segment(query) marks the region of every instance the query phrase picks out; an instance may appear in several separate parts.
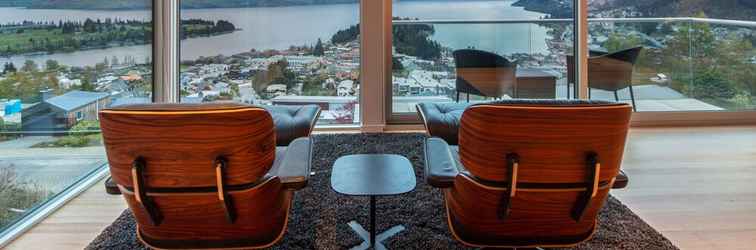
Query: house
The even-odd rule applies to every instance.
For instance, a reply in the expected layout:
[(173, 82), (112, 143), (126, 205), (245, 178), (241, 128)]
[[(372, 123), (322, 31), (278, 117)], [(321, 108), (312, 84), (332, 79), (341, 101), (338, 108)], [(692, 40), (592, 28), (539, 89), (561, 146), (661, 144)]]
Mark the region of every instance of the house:
[(285, 95), (287, 90), (287, 86), (283, 84), (270, 84), (266, 89), (266, 93), (273, 96), (280, 96)]
[(56, 131), (69, 129), (81, 120), (98, 120), (98, 112), (103, 109), (110, 106), (112, 101), (110, 93), (99, 92), (71, 91), (59, 96), (51, 97), (51, 91), (41, 91), (42, 98), (42, 102), (23, 111), (29, 113), (23, 117), (32, 117), (35, 119), (24, 119), (23, 124), (24, 130), (39, 131)]
[(17, 126), (21, 124), (22, 112), (22, 105), (20, 100), (16, 99), (12, 100), (0, 100), (0, 131), (5, 130), (15, 130)]
[(349, 96), (353, 96), (355, 93), (355, 86), (354, 81), (350, 80), (343, 80), (345, 81), (341, 81), (338, 85), (337, 91), (337, 95), (342, 97)]
[(82, 82), (80, 79), (69, 79), (68, 77), (64, 76), (59, 76), (58, 85), (60, 88), (67, 89), (76, 86), (81, 86)]

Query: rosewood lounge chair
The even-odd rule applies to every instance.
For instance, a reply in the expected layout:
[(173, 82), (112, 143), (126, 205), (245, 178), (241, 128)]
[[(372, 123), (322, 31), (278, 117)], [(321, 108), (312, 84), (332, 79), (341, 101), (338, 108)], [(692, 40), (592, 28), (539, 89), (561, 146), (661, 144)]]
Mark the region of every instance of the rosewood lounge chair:
[[(260, 248), (271, 246), (281, 239), (287, 227), (288, 216), (294, 192), (306, 186), (310, 170), (312, 145), (308, 137), (310, 129), (301, 132), (305, 136), (286, 141), (287, 147), (277, 147), (277, 131), (271, 111), (262, 108), (240, 104), (154, 104), (116, 107), (100, 112), (101, 125), (115, 191), (110, 188), (109, 192), (122, 194), (134, 214), (138, 224), (138, 237), (147, 246), (159, 249), (193, 249)], [(289, 118), (278, 120), (284, 123), (297, 121), (310, 128), (314, 120), (298, 119), (296, 113), (304, 109), (292, 107), (286, 110)], [(318, 108), (308, 106), (305, 117), (317, 117)], [(298, 131), (294, 129), (284, 133), (294, 136)]]
[(455, 61), (457, 78), (456, 83), (456, 101), (459, 102), (461, 93), (467, 93), (467, 102), (470, 102), (470, 94), (486, 97), (499, 98), (507, 94), (516, 98), (517, 96), (515, 88), (517, 79), (516, 77), (517, 65), (503, 57), (494, 53), (484, 51), (468, 49), (454, 51), (453, 54)]
[[(591, 56), (588, 60), (588, 71), (589, 99), (591, 96), (591, 89), (598, 89), (613, 92), (616, 101), (620, 101), (618, 91), (627, 88), (630, 94), (633, 110), (637, 111), (635, 96), (632, 81), (632, 76), (635, 64), (643, 48), (642, 46), (609, 53), (591, 52)], [(568, 83), (575, 83), (574, 68), (574, 56), (567, 56), (567, 61)]]
[[(451, 146), (441, 137), (431, 137), (425, 142), (426, 164), (425, 178), (429, 184), (444, 191), (448, 223), (453, 236), (465, 245), (476, 247), (500, 247), (519, 248), (572, 246), (591, 238), (596, 229), (598, 212), (602, 208), (611, 188), (625, 188), (628, 178), (620, 172), (620, 168), (632, 110), (629, 105), (597, 101), (540, 100), (536, 101), (514, 100), (472, 105), (466, 108), (459, 121), (458, 138), (459, 146)], [(439, 121), (450, 122), (454, 114), (443, 119), (427, 119), (440, 113), (427, 112), (438, 105), (421, 104), (419, 108), (425, 119), (427, 127), (437, 127)], [(442, 136), (448, 137), (455, 125), (450, 123)], [(449, 110), (459, 111), (459, 107), (452, 106)], [(433, 136), (435, 131), (428, 131)]]

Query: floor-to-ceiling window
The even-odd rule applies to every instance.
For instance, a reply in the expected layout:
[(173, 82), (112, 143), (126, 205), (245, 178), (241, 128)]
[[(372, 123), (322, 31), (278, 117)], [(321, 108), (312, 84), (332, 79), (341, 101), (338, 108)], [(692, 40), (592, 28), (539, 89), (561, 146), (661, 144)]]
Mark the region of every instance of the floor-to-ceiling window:
[(552, 3), (522, 0), (502, 0), (498, 1), (393, 1), (393, 51), (392, 110), (394, 114), (414, 113), (417, 102), (475, 102), (498, 99), (568, 99), (575, 90), (569, 86), (568, 60), (573, 50), (573, 13), (571, 1), (556, 1)]
[(360, 30), (359, 25), (360, 11), (358, 1), (319, 1), (317, 5), (307, 1), (246, 1), (181, 1), (181, 54), (180, 81), (181, 103), (192, 103), (223, 101), (234, 101), (259, 105), (296, 105), (309, 104), (321, 106), (322, 110), (319, 125), (359, 123), (360, 55)]
[(98, 111), (115, 105), (152, 102), (152, 12), (150, 0), (124, 0), (120, 1), (3, 1), (0, 10), (0, 234), (22, 218), (34, 212), (37, 207), (67, 190), (73, 185), (105, 165), (107, 161), (99, 132)]
[(734, 111), (753, 110), (756, 105), (753, 98), (756, 94), (756, 50), (752, 47), (756, 36), (756, 6), (748, 1), (680, 1), (672, 5), (665, 1), (606, 1), (590, 3), (590, 42), (593, 48), (601, 52), (594, 55), (589, 64), (589, 73), (600, 71), (612, 62), (601, 58), (601, 53), (627, 54), (628, 49), (639, 48), (638, 57), (629, 57), (634, 67), (625, 69), (632, 72), (631, 78), (624, 82), (603, 82), (599, 79), (591, 79), (592, 98), (615, 100), (615, 90), (620, 101), (634, 102), (639, 112), (665, 112)]

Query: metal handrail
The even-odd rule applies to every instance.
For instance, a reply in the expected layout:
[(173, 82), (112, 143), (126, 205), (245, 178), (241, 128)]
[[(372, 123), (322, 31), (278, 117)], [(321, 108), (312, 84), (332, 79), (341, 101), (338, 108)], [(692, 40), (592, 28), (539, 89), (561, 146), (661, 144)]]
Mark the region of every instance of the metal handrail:
[[(693, 22), (714, 24), (735, 26), (752, 28), (756, 28), (756, 21), (734, 20), (707, 18), (685, 17), (661, 17), (657, 18), (588, 18), (588, 23), (647, 23), (670, 22)], [(393, 24), (403, 25), (418, 24), (499, 24), (518, 24), (533, 23), (537, 24), (550, 23), (572, 23), (574, 19), (567, 19), (562, 18), (558, 19), (466, 19), (462, 20), (448, 19), (432, 19), (410, 20), (394, 20)]]

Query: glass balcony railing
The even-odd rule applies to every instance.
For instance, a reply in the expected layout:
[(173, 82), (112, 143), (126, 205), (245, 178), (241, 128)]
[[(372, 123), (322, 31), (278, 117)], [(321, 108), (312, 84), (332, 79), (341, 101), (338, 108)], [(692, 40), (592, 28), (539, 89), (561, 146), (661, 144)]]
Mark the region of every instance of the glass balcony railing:
[[(588, 69), (591, 99), (634, 102), (638, 112), (679, 111), (730, 111), (753, 110), (756, 106), (753, 98), (756, 93), (756, 50), (752, 47), (756, 39), (756, 22), (701, 18), (589, 18), (589, 45), (591, 52)], [(438, 60), (424, 60), (418, 52), (408, 53), (397, 47), (395, 38), (393, 82), (394, 113), (414, 112), (414, 104), (420, 101), (455, 101), (457, 93), (457, 70), (452, 51), (471, 48), (498, 54), (517, 64), (519, 91), (513, 91), (502, 98), (517, 98), (560, 99), (571, 98), (574, 91), (570, 72), (573, 37), (573, 19), (504, 20), (394, 20), (394, 27), (422, 27), (432, 32), (428, 39), (439, 44), (441, 53)], [(634, 63), (629, 83), (607, 89), (601, 81), (599, 61), (591, 62), (596, 56), (634, 48), (643, 47)], [(544, 76), (553, 75), (554, 79), (533, 81), (526, 78), (523, 82), (521, 76), (533, 73)], [(474, 95), (470, 101), (492, 99)], [(394, 28), (394, 36), (400, 35)]]
[(110, 6), (106, 0), (96, 2), (109, 11), (68, 9), (69, 5), (55, 9), (0, 7), (0, 111), (0, 247), (74, 196), (106, 174), (107, 159), (99, 130), (98, 112), (102, 109), (119, 105), (151, 102), (153, 85), (152, 44), (154, 27), (150, 0), (126, 0)]

